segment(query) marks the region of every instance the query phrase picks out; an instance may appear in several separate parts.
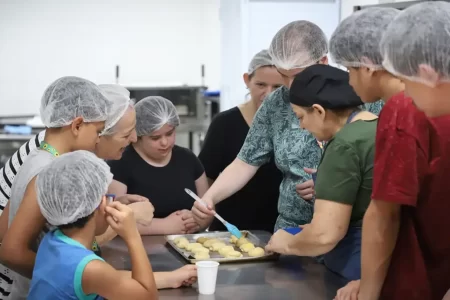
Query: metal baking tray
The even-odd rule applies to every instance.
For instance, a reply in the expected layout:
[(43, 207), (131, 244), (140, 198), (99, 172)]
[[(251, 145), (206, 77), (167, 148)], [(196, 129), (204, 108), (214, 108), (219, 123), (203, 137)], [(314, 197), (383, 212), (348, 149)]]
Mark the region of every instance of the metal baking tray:
[[(184, 237), (188, 239), (191, 243), (196, 241), (196, 239), (200, 237), (215, 238), (219, 240), (223, 241), (228, 245), (234, 246), (235, 250), (239, 250), (243, 255), (243, 257), (237, 258), (224, 258), (217, 252), (210, 251), (210, 257), (207, 261), (216, 261), (221, 263), (242, 262), (258, 261), (267, 260), (272, 260), (278, 258), (278, 255), (273, 253), (265, 253), (265, 255), (260, 257), (251, 257), (247, 255), (249, 254), (243, 252), (237, 247), (230, 242), (231, 233), (227, 232), (202, 232), (204, 233), (192, 234), (166, 235), (165, 237), (168, 244), (184, 258), (191, 263), (194, 263), (202, 260), (198, 260), (193, 257), (190, 252), (184, 249), (179, 248), (175, 245), (174, 240), (179, 237)], [(259, 238), (255, 235), (249, 231), (241, 231), (242, 235), (248, 239), (252, 243), (257, 247), (265, 248), (266, 244), (261, 242)]]

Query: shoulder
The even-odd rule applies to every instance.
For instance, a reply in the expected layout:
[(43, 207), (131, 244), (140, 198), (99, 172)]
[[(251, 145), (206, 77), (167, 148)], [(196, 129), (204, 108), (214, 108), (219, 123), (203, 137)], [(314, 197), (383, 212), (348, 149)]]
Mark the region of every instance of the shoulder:
[(282, 106), (289, 105), (289, 91), (286, 87), (282, 86), (267, 96), (264, 100), (262, 106), (264, 105), (272, 107), (273, 106)]
[(231, 120), (235, 119), (235, 118), (240, 116), (240, 111), (238, 107), (234, 107), (232, 108), (227, 110), (219, 113), (212, 119), (211, 124), (211, 125), (216, 124), (223, 124), (228, 122)]
[(375, 139), (377, 129), (378, 119), (367, 121), (359, 120), (346, 125), (335, 135), (334, 140), (337, 144), (341, 145), (356, 146), (359, 144), (363, 143), (375, 144)]
[(192, 159), (197, 161), (198, 159), (196, 155), (190, 150), (184, 147), (178, 146), (179, 145), (174, 145), (172, 152), (173, 155), (177, 157), (177, 159), (188, 159), (192, 160)]

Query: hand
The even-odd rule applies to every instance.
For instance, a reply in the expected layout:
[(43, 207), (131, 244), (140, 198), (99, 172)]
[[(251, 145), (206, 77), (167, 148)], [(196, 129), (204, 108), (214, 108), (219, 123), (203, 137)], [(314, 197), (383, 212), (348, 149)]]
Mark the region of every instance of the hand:
[(360, 285), (360, 280), (355, 280), (357, 281), (352, 281), (348, 283), (345, 287), (342, 288), (337, 291), (337, 294), (334, 300), (358, 300), (358, 296)]
[(293, 235), (289, 233), (284, 230), (280, 229), (272, 236), (269, 242), (265, 248), (265, 250), (269, 252), (273, 252), (281, 254), (292, 254), (289, 248), (289, 246), (294, 237)]
[[(296, 185), (296, 192), (305, 200), (312, 200), (315, 194), (314, 187), (314, 183), (312, 179)], [(308, 174), (312, 174), (317, 172), (317, 170), (308, 168), (304, 168), (304, 171)]]
[(195, 220), (191, 211), (186, 209), (181, 211), (181, 215), (182, 219), (185, 223), (185, 228), (187, 233), (190, 234), (199, 231), (200, 227)]
[(164, 226), (166, 234), (185, 234), (187, 233), (186, 224), (190, 222), (188, 221), (182, 220), (184, 215), (182, 210), (174, 212), (165, 218), (164, 219)]
[(148, 201), (143, 201), (145, 202), (135, 202), (128, 205), (132, 210), (133, 210), (136, 222), (141, 225), (145, 226), (149, 226), (151, 223), (153, 219), (154, 213), (154, 208), (152, 204)]
[(195, 265), (186, 265), (184, 266), (171, 272), (170, 272), (168, 280), (168, 285), (172, 288), (178, 288), (182, 286), (190, 286), (197, 281), (197, 269)]
[(214, 211), (214, 205), (212, 201), (212, 200), (205, 198), (201, 199), (207, 204), (207, 207), (203, 206), (202, 204), (197, 201), (195, 201), (191, 211), (193, 215), (194, 219), (201, 228), (206, 228), (212, 221), (214, 217), (215, 212)]
[(127, 194), (123, 195), (116, 197), (114, 201), (117, 202), (119, 202), (123, 204), (128, 205), (132, 203), (149, 201), (150, 200), (145, 197), (141, 196), (132, 194)]
[(106, 220), (113, 230), (126, 241), (140, 235), (137, 229), (133, 211), (130, 207), (119, 202), (111, 202), (105, 209), (107, 215)]

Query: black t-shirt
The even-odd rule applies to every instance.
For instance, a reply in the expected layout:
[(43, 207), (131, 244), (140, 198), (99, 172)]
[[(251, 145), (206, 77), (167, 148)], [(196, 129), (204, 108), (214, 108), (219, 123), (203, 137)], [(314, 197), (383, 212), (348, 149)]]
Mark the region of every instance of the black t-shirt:
[[(277, 206), (279, 194), (279, 187), (282, 180), (282, 174), (277, 168), (273, 159), (267, 164), (262, 166), (251, 180), (247, 184), (247, 185), (235, 194), (217, 205), (216, 210), (222, 217), (242, 230), (265, 230), (273, 233), (275, 223), (278, 215)], [(208, 130), (201, 153), (199, 155), (200, 160), (204, 166), (207, 177), (211, 179), (215, 180), (226, 167), (235, 160), (246, 138), (249, 128), (239, 109), (236, 107), (219, 114), (214, 118)], [(209, 230), (223, 230), (226, 228), (215, 218)]]
[(188, 149), (175, 145), (172, 151), (172, 156), (169, 163), (163, 167), (156, 167), (149, 164), (137, 153), (133, 146), (129, 146), (125, 151), (121, 159), (116, 161), (107, 161), (114, 176), (114, 179), (126, 185), (128, 194), (136, 194), (149, 198), (155, 209), (154, 218), (164, 218), (178, 210), (186, 209), (190, 210), (192, 208), (194, 201), (190, 196), (185, 193), (184, 189), (187, 188), (196, 193), (195, 181), (200, 178), (204, 171), (202, 164), (196, 156)]

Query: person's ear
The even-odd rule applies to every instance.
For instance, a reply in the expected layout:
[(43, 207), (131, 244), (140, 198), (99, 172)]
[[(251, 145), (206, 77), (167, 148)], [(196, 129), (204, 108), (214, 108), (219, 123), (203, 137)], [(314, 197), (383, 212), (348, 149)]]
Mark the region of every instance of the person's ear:
[(324, 108), (321, 105), (317, 104), (313, 104), (312, 108), (313, 108), (315, 113), (319, 115), (320, 117), (324, 119), (325, 117), (326, 112)]
[(104, 195), (102, 198), (101, 203), (100, 201), (99, 209), (98, 209), (101, 214), (104, 215), (106, 214), (106, 206), (108, 205), (106, 196)]
[(243, 75), (243, 79), (247, 87), (248, 89), (249, 87), (250, 82), (251, 78), (250, 80), (250, 75), (248, 73), (244, 73)]
[(328, 57), (326, 56), (325, 56), (319, 60), (319, 64), (321, 64), (328, 65), (329, 63)]
[(424, 84), (428, 85), (428, 86), (433, 88), (437, 86), (439, 82), (440, 78), (439, 74), (429, 65), (427, 64), (420, 64), (418, 70), (418, 76)]
[(78, 136), (80, 131), (80, 128), (83, 124), (83, 119), (82, 117), (78, 117), (74, 119), (71, 124), (71, 129), (72, 133), (76, 136)]

